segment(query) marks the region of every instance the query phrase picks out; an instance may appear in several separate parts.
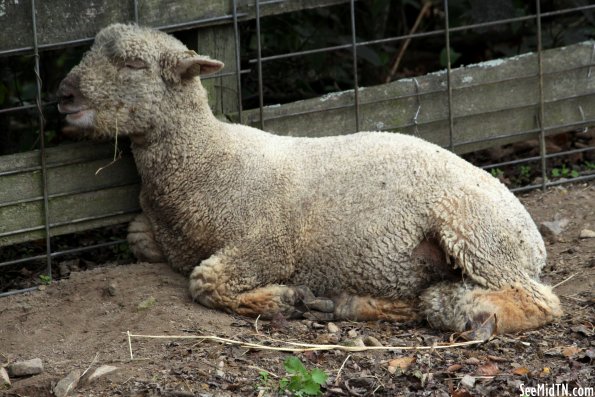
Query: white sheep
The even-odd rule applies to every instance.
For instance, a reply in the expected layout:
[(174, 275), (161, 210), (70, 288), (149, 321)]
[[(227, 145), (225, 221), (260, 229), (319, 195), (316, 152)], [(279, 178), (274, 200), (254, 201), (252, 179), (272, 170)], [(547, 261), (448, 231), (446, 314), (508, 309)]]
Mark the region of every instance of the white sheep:
[(435, 327), (456, 331), (473, 330), (468, 335), (475, 337), (539, 327), (562, 314), (557, 296), (537, 279), (547, 259), (544, 243), (532, 219), (517, 199), (499, 181), (450, 152), (418, 138), (395, 133), (365, 132), (337, 137), (311, 138), (280, 137), (248, 126), (219, 122), (211, 112), (199, 76), (221, 70), (223, 63), (190, 51), (176, 39), (159, 31), (117, 23), (100, 31), (91, 49), (61, 83), (59, 109), (74, 126), (93, 129), (94, 137), (113, 137), (116, 132), (130, 137), (135, 161), (142, 180), (140, 201), (143, 212), (130, 225), (128, 238), (132, 250), (140, 260), (169, 262), (174, 268), (190, 274), (191, 297), (206, 306), (250, 316), (270, 318), (277, 313), (293, 318), (303, 316), (325, 320), (408, 320), (422, 317)]

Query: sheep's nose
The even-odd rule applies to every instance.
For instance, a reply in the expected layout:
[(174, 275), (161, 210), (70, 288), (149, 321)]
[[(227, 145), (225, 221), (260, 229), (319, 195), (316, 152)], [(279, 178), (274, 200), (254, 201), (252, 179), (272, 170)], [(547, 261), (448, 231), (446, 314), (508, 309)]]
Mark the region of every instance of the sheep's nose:
[(58, 98), (60, 104), (65, 104), (73, 102), (80, 94), (79, 87), (80, 79), (77, 75), (69, 74), (62, 80), (59, 86), (57, 93)]

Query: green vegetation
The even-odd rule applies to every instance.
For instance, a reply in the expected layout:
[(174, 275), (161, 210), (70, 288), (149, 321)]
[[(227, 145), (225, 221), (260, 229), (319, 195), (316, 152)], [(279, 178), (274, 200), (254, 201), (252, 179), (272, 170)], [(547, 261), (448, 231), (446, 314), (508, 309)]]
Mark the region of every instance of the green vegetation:
[(558, 177), (567, 178), (575, 178), (579, 176), (580, 175), (578, 171), (573, 169), (568, 168), (564, 163), (560, 168), (553, 168), (551, 171), (551, 176), (555, 178), (560, 178)]
[(493, 177), (498, 178), (504, 175), (504, 172), (499, 168), (492, 168), (490, 172)]
[(288, 356), (284, 362), (284, 367), (288, 376), (281, 378), (278, 382), (278, 386), (276, 381), (270, 378), (270, 373), (266, 371), (259, 372), (260, 381), (258, 387), (262, 389), (278, 389), (279, 393), (289, 393), (293, 396), (299, 397), (306, 396), (318, 396), (322, 394), (321, 388), (326, 382), (328, 375), (323, 371), (317, 368), (309, 370), (304, 366), (300, 359), (294, 356)]
[(40, 281), (43, 285), (47, 285), (51, 284), (52, 279), (51, 276), (43, 274), (42, 274), (40, 275), (39, 276)]

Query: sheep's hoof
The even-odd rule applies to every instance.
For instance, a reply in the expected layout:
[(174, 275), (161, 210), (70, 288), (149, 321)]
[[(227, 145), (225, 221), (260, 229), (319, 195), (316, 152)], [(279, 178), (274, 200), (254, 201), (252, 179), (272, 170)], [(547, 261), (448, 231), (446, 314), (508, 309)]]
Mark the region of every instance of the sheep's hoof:
[(303, 313), (303, 317), (306, 319), (314, 321), (327, 322), (335, 320), (335, 317), (333, 312), (328, 312), (316, 311), (312, 310)]
[(308, 287), (304, 286), (297, 286), (293, 288), (298, 298), (298, 302), (295, 303), (297, 307), (299, 304), (299, 309), (303, 317), (308, 319), (322, 321), (332, 321), (334, 318), (334, 314), (335, 304), (331, 299), (316, 297)]
[(489, 339), (497, 333), (497, 322), (495, 313), (480, 312), (467, 322), (467, 326), (468, 330), (463, 332), (459, 335), (462, 339), (469, 340), (480, 340), (485, 341)]

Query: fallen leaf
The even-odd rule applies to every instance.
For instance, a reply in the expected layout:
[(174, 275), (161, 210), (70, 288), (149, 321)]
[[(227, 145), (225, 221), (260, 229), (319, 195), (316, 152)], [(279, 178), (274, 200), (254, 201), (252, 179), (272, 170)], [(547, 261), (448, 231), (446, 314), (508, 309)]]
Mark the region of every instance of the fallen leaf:
[(500, 372), (499, 368), (496, 364), (492, 362), (488, 362), (488, 363), (478, 367), (477, 372), (478, 374), (486, 376), (494, 376)]
[(144, 310), (148, 309), (152, 307), (156, 304), (157, 301), (156, 300), (153, 296), (150, 296), (150, 297), (139, 303), (137, 307), (138, 310)]
[(446, 370), (448, 372), (455, 372), (459, 370), (463, 367), (461, 364), (452, 364), (454, 365), (450, 365)]
[(570, 345), (572, 346), (568, 346), (562, 349), (562, 355), (566, 357), (571, 357), (575, 355), (581, 351), (581, 349), (576, 346)]
[(412, 357), (402, 357), (394, 359), (389, 361), (388, 365), (389, 367), (389, 372), (391, 367), (395, 369), (400, 368), (401, 370), (405, 370), (409, 368), (414, 361), (416, 360), (415, 356), (410, 356)]
[(452, 393), (452, 397), (472, 397), (472, 395), (465, 389), (457, 389)]
[(477, 358), (475, 357), (471, 357), (463, 361), (467, 364), (474, 365), (478, 365), (480, 362), (481, 361)]
[(511, 372), (515, 375), (523, 376), (529, 374), (530, 372), (530, 370), (525, 367), (519, 367), (517, 368), (516, 368)]

